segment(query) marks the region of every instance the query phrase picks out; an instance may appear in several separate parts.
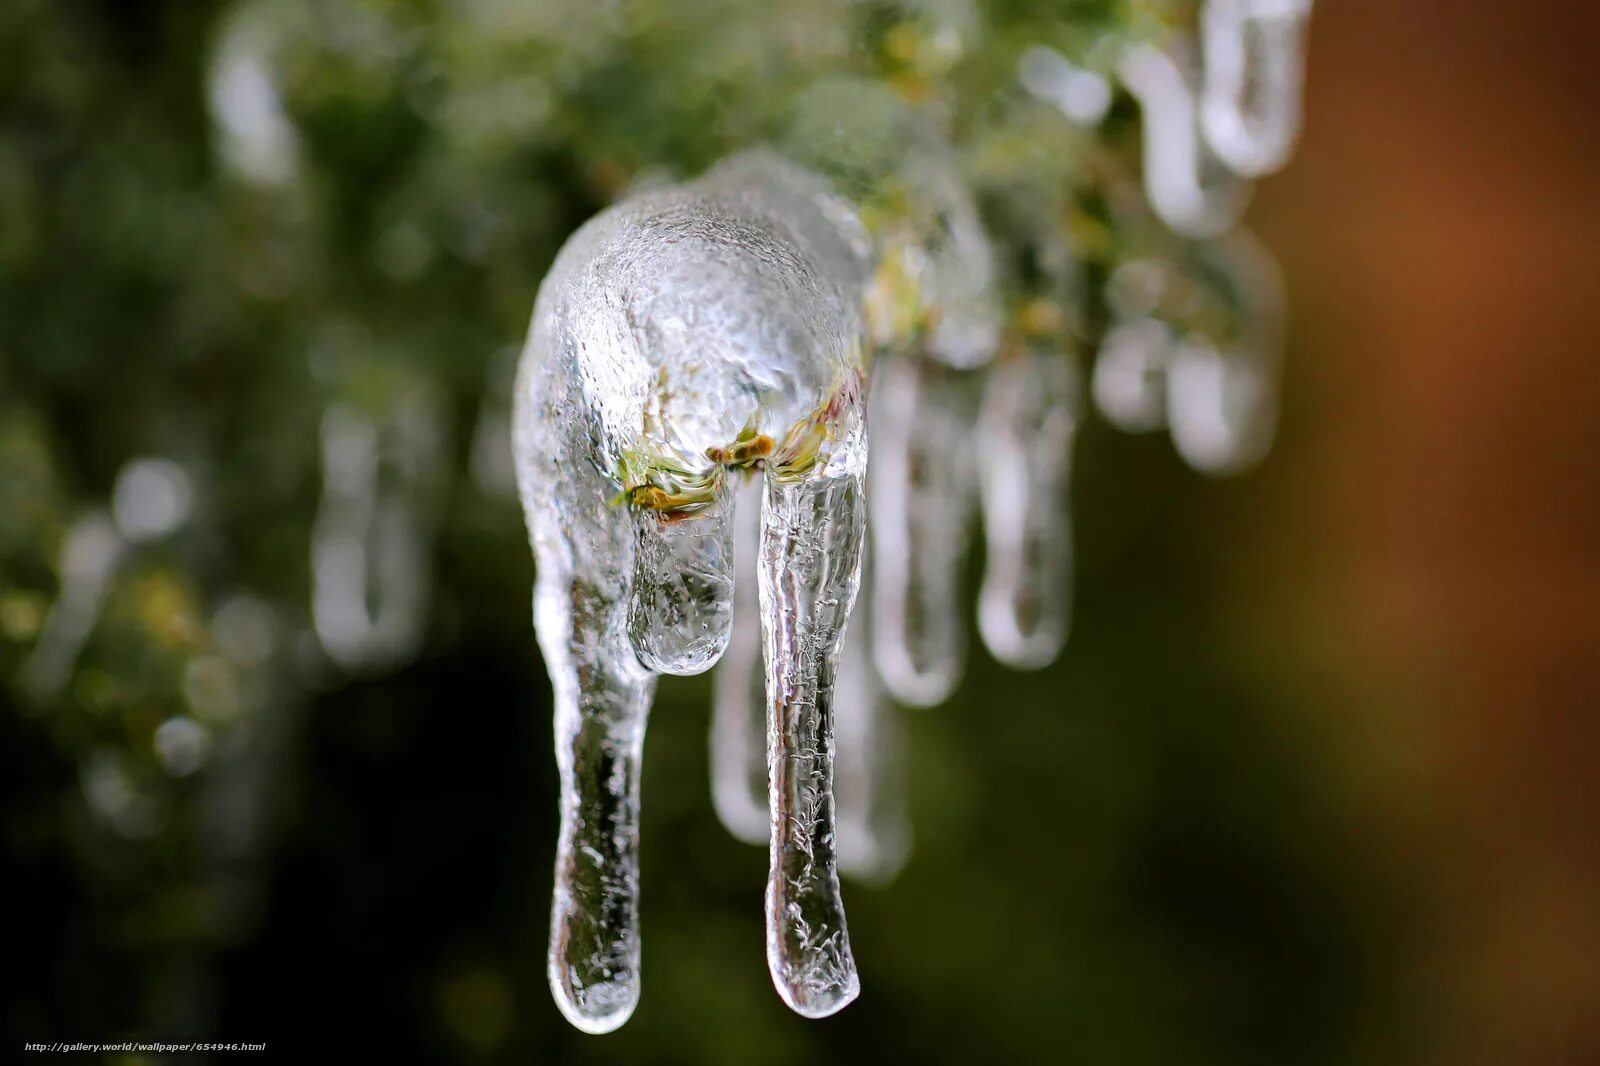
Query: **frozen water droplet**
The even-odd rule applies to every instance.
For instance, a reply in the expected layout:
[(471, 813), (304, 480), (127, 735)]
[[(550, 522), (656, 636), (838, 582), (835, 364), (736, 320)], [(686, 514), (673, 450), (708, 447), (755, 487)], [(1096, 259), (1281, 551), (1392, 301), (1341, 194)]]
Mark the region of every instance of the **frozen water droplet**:
[(1118, 66), (1121, 79), (1140, 104), (1143, 115), (1144, 183), (1150, 206), (1171, 229), (1190, 237), (1209, 237), (1223, 232), (1235, 225), (1249, 200), (1250, 189), (1215, 159), (1200, 135), (1193, 64), (1174, 44), (1169, 51), (1149, 44), (1137, 44), (1126, 52)]
[(1079, 407), (1077, 372), (1069, 356), (1061, 352), (1028, 350), (1000, 363), (990, 372), (981, 422), (983, 500), (987, 553), (986, 568), (979, 601), (979, 627), (986, 644), (998, 660), (1022, 669), (1043, 668), (1055, 659), (1067, 637), (1071, 617), (1072, 537), (1070, 514), (1071, 454)]
[(698, 674), (712, 667), (728, 644), (734, 609), (734, 561), (731, 535), (733, 496), (723, 489), (702, 509), (689, 518), (671, 518), (641, 507), (632, 512), (636, 539), (634, 571), (628, 615), (629, 638), (641, 662), (654, 672), (678, 675)]
[(1204, 87), (1199, 114), (1209, 147), (1234, 171), (1244, 177), (1259, 177), (1279, 169), (1292, 153), (1301, 125), (1304, 69), (1303, 38), (1312, 0), (1206, 0), (1201, 12), (1201, 38), (1204, 60)]
[(873, 388), (872, 436), (873, 559), (872, 650), (881, 677), (896, 699), (911, 706), (933, 706), (946, 700), (959, 680), (965, 653), (964, 609), (959, 588), (976, 488), (972, 454), (976, 406), (974, 383), (968, 376), (925, 360), (886, 357), (879, 360)]

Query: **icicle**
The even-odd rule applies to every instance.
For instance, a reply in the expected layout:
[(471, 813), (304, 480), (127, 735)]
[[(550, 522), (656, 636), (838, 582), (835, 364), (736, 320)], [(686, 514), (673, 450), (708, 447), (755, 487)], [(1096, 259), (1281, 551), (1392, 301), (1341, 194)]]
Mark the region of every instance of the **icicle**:
[(728, 645), (714, 672), (710, 759), (714, 808), (723, 824), (736, 838), (751, 844), (766, 845), (770, 838), (766, 749), (766, 704), (761, 629), (759, 622), (758, 560), (761, 538), (762, 481), (751, 476), (738, 488), (734, 524), (735, 575), (733, 625)]
[(868, 637), (870, 612), (859, 603), (845, 634), (836, 684), (837, 707), (835, 781), (840, 872), (856, 881), (881, 885), (893, 880), (908, 859), (912, 842), (906, 778), (905, 740), (901, 711), (887, 699), (871, 660)]
[(180, 465), (167, 459), (143, 458), (128, 462), (119, 472), (113, 486), (111, 514), (96, 510), (82, 517), (69, 528), (63, 542), (60, 567), (62, 588), (50, 611), (23, 675), (23, 684), (36, 699), (50, 699), (60, 693), (99, 618), (110, 585), (133, 545), (155, 541), (174, 533), (190, 519), (194, 495), (188, 475)]
[(864, 487), (860, 471), (848, 471), (789, 484), (769, 476), (763, 514), (760, 590), (767, 676), (771, 822), (770, 871), (766, 896), (768, 965), (781, 998), (796, 1012), (814, 1018), (834, 1014), (858, 996), (859, 984), (850, 947), (836, 869), (837, 837), (832, 806), (836, 679), (843, 632), (859, 582), (865, 524)]
[[(892, 879), (908, 855), (910, 839), (901, 754), (900, 724), (896, 709), (886, 701), (869, 656), (865, 605), (858, 602), (843, 642), (836, 682), (835, 808), (840, 872), (852, 878), (878, 884)], [(765, 685), (758, 614), (757, 560), (760, 547), (761, 483), (753, 478), (740, 488), (735, 523), (736, 573), (733, 635), (714, 675), (714, 700), (710, 750), (714, 805), (723, 824), (741, 841), (762, 845), (770, 843)]]
[(1165, 376), (1173, 342), (1170, 329), (1163, 323), (1152, 318), (1114, 325), (1105, 333), (1095, 365), (1091, 386), (1097, 408), (1113, 425), (1127, 432), (1141, 433), (1160, 429), (1165, 419)]
[(1167, 370), (1175, 341), (1171, 327), (1158, 317), (1172, 290), (1172, 266), (1162, 261), (1144, 257), (1119, 264), (1109, 277), (1105, 298), (1114, 323), (1103, 337), (1092, 375), (1091, 390), (1097, 407), (1110, 423), (1128, 433), (1145, 433), (1161, 428), (1165, 423)]
[(1140, 104), (1143, 114), (1144, 183), (1149, 204), (1170, 228), (1190, 237), (1208, 237), (1227, 231), (1237, 222), (1249, 198), (1250, 188), (1217, 163), (1200, 137), (1194, 81), (1187, 62), (1152, 44), (1138, 44), (1129, 49), (1119, 64), (1119, 76)]
[(396, 404), (390, 419), (380, 425), (350, 406), (335, 405), (325, 414), (321, 430), (323, 493), (313, 531), (311, 551), (313, 583), (312, 613), (315, 631), (326, 653), (348, 670), (386, 669), (413, 656), (423, 636), (431, 590), (430, 550), (437, 514), (443, 428), (439, 403), (429, 392), (415, 391)]
[(1276, 426), (1283, 346), (1285, 300), (1281, 275), (1271, 254), (1252, 236), (1241, 230), (1199, 250), (1200, 257), (1220, 278), (1227, 291), (1210, 295), (1222, 304), (1235, 324), (1230, 343), (1221, 344), (1192, 333), (1175, 349), (1168, 372), (1168, 418), (1174, 443), (1182, 456), (1196, 469), (1218, 475), (1238, 472), (1258, 462), (1270, 449)]
[(765, 470), (759, 589), (767, 662), (775, 819), (767, 931), (775, 981), (786, 1001), (805, 1014), (828, 1014), (847, 1003), (855, 987), (834, 869), (829, 755), (837, 636), (853, 601), (861, 535), (861, 480), (865, 467), (858, 285), (849, 271), (849, 240), (829, 211), (837, 206), (773, 159), (736, 161), (684, 189), (642, 195), (595, 218), (570, 240), (543, 284), (517, 379), (513, 428), (518, 481), (538, 565), (535, 624), (553, 686), (561, 807), (549, 973), (556, 1000), (572, 1023), (588, 1032), (608, 1032), (626, 1021), (638, 998), (638, 780), (655, 666), (687, 672), (711, 666), (733, 635), (735, 504), (728, 481), (747, 469)]
[(872, 526), (874, 567), (872, 611), (873, 652), (880, 676), (896, 699), (911, 706), (934, 706), (946, 700), (960, 679), (965, 652), (965, 611), (960, 585), (976, 488), (971, 452), (975, 410), (974, 383), (966, 376), (930, 361), (884, 356), (877, 367), (873, 390)]
[(1292, 153), (1301, 125), (1304, 69), (1303, 38), (1312, 0), (1206, 0), (1201, 12), (1201, 37), (1204, 60), (1204, 85), (1200, 114), (1206, 139), (1219, 158), (1242, 177), (1259, 177), (1279, 169)]
[(990, 372), (980, 426), (983, 500), (988, 561), (979, 600), (979, 627), (986, 644), (998, 660), (1021, 669), (1038, 669), (1054, 661), (1066, 640), (1071, 614), (1072, 529), (1070, 515), (1071, 450), (1079, 409), (1077, 373), (1069, 356), (1062, 352), (1027, 350), (1003, 360)]

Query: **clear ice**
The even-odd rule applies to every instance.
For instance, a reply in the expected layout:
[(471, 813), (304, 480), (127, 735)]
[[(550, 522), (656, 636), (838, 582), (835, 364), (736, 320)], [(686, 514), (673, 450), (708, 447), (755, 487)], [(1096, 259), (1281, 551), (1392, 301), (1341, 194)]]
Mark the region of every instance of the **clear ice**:
[(1149, 432), (1165, 427), (1167, 374), (1175, 341), (1172, 327), (1158, 316), (1164, 302), (1169, 302), (1173, 267), (1163, 260), (1144, 258), (1121, 263), (1112, 273), (1107, 286), (1107, 304), (1113, 320), (1104, 333), (1092, 376), (1091, 391), (1098, 409), (1115, 427), (1131, 433)]
[(731, 640), (738, 594), (732, 531), (739, 522), (731, 482), (757, 469), (762, 477), (760, 558), (757, 575), (767, 685), (771, 873), (767, 895), (768, 964), (781, 997), (803, 1015), (826, 1016), (855, 998), (857, 983), (838, 889), (831, 791), (835, 676), (841, 634), (859, 582), (866, 456), (859, 291), (866, 267), (845, 206), (811, 176), (765, 153), (735, 159), (688, 186), (639, 196), (600, 214), (568, 241), (541, 288), (516, 386), (513, 434), (519, 485), (538, 565), (534, 625), (555, 692), (554, 726), (562, 795), (548, 972), (556, 1001), (571, 1022), (587, 1032), (609, 1032), (627, 1020), (639, 997), (638, 788), (646, 720), (657, 672), (692, 673), (712, 666)]
[(769, 478), (764, 503), (759, 583), (767, 676), (769, 795), (771, 825), (770, 868), (766, 894), (768, 965), (780, 996), (795, 1011), (813, 1019), (835, 1013), (858, 996), (859, 984), (850, 948), (837, 873), (838, 837), (834, 818), (833, 775), (836, 682), (841, 642), (859, 581), (866, 521), (863, 469), (790, 483)]

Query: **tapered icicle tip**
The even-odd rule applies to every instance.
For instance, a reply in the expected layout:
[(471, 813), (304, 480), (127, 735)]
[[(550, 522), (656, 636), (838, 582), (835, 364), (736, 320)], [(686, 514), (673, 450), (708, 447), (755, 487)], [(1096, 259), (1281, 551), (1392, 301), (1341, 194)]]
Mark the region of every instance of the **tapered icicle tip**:
[(811, 960), (816, 964), (793, 968), (772, 966), (772, 975), (774, 986), (780, 997), (790, 1009), (809, 1019), (826, 1018), (841, 1011), (856, 999), (860, 992), (859, 978), (846, 944), (842, 955), (833, 955), (822, 960)]
[(573, 1026), (588, 1034), (603, 1035), (615, 1031), (628, 1021), (637, 1006), (640, 992), (637, 976), (630, 975), (620, 980), (579, 988), (573, 985), (563, 967), (552, 957), (549, 967), (549, 979), (554, 999), (561, 1012)]

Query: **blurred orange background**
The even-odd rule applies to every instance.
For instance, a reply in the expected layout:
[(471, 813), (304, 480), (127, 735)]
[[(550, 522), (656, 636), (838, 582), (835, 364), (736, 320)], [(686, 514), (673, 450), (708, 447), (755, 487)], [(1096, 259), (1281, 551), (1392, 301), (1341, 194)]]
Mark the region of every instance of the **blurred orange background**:
[(1312, 35), (1306, 137), (1293, 165), (1259, 192), (1252, 219), (1285, 261), (1295, 313), (1282, 448), (1252, 490), (1229, 498), (1258, 532), (1253, 551), (1233, 552), (1228, 585), (1246, 601), (1251, 637), (1324, 667), (1326, 721), (1307, 723), (1347, 753), (1348, 792), (1363, 804), (1385, 866), (1423, 888), (1418, 1018), (1438, 1018), (1442, 1032), (1418, 1034), (1446, 1064), (1600, 1063), (1600, 804), (1593, 781), (1600, 736), (1600, 307), (1593, 259), (1600, 244), (1600, 66), (1594, 50), (1600, 7), (1544, 1), (1517, 5), (1419, 0), (1341, 0), (1317, 5)]

